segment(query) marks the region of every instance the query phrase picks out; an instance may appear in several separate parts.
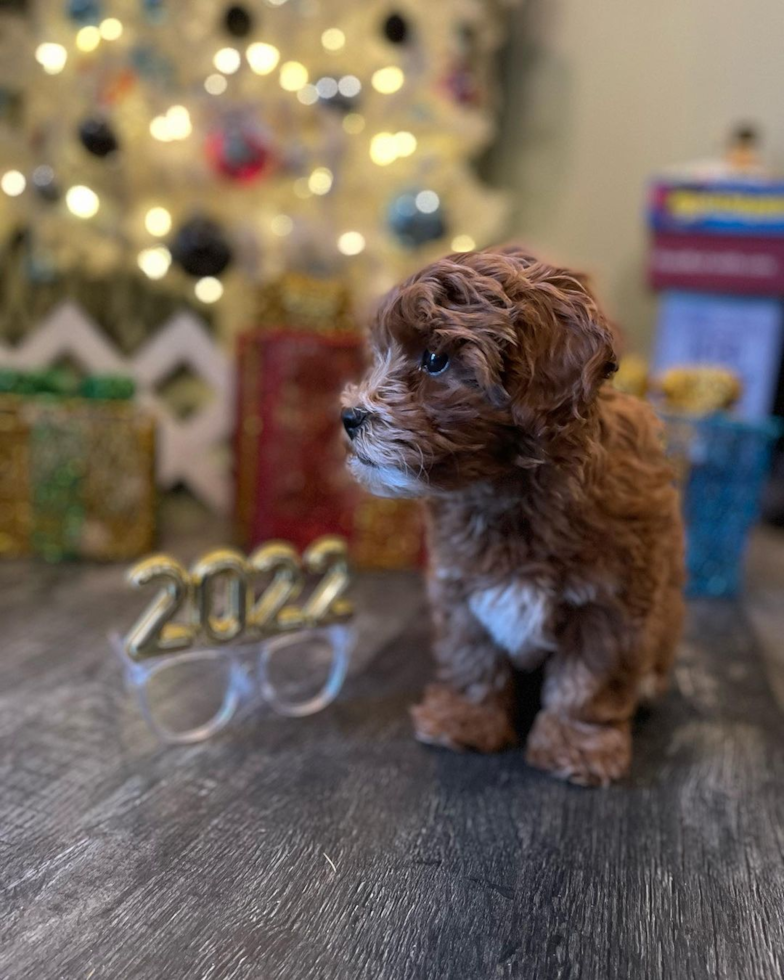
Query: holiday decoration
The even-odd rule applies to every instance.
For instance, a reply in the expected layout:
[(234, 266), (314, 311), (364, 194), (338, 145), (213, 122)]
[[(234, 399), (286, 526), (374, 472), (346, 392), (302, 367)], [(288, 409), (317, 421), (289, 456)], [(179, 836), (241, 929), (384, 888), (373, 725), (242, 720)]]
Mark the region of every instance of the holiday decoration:
[(481, 91), (470, 68), (463, 64), (457, 64), (445, 77), (445, 89), (456, 103), (465, 106), (477, 104), (480, 99)]
[(254, 180), (270, 170), (274, 159), (265, 133), (256, 128), (231, 121), (226, 125), (208, 134), (205, 146), (208, 159), (215, 170), (223, 176), (239, 182), (246, 182)]
[(127, 379), (95, 378), (74, 397), (64, 378), (55, 371), (32, 374), (4, 372), (0, 386), (6, 393), (0, 395), (0, 555), (13, 556), (31, 551), (49, 560), (80, 557), (106, 560), (133, 557), (151, 546), (154, 527), (154, 424), (151, 416), (132, 405), (127, 397), (132, 388)]
[(407, 248), (414, 249), (445, 236), (447, 229), (440, 200), (435, 191), (426, 189), (417, 191), (409, 191), (395, 198), (389, 207), (388, 216), (390, 228), (400, 243)]
[[(156, 419), (160, 450), (156, 458), (157, 484), (163, 489), (184, 485), (211, 510), (224, 513), (230, 506), (230, 482), (227, 462), (220, 451), (232, 432), (233, 372), (225, 353), (208, 334), (204, 322), (184, 310), (158, 324), (153, 336), (130, 354), (123, 353), (75, 304), (67, 303), (60, 305), (14, 348), (0, 344), (0, 368), (29, 379), (31, 369), (39, 365), (77, 364), (89, 374), (122, 375), (132, 378), (139, 399)], [(178, 376), (194, 380), (201, 396), (183, 412), (166, 397), (167, 386)], [(83, 380), (79, 375), (68, 393), (96, 394), (107, 394), (107, 380)], [(30, 391), (40, 391), (37, 380)]]
[(218, 276), (228, 267), (232, 259), (231, 249), (224, 237), (221, 229), (217, 222), (205, 217), (195, 217), (186, 222), (178, 231), (173, 241), (171, 251), (173, 257), (188, 274), (195, 277)]
[[(472, 163), (493, 138), (497, 116), (496, 58), (511, 0), (450, 4), (443, 0), (413, 8), (382, 0), (292, 0), (263, 3), (259, 0), (170, 2), (163, 0), (36, 0), (34, 17), (14, 18), (14, 32), (0, 29), (0, 59), (26, 66), (24, 72), (12, 71), (0, 92), (3, 144), (0, 199), (14, 198), (13, 206), (0, 208), (0, 253), (20, 224), (31, 228), (25, 259), (14, 264), (13, 313), (0, 309), (0, 337), (17, 337), (38, 323), (40, 312), (71, 294), (71, 283), (86, 281), (112, 299), (90, 308), (116, 322), (119, 302), (129, 291), (112, 287), (142, 272), (159, 295), (207, 305), (217, 333), (225, 340), (246, 324), (245, 299), (282, 271), (335, 276), (350, 282), (359, 304), (369, 305), (386, 285), (412, 271), (417, 261), (448, 250), (467, 251), (504, 237), (508, 210), (504, 196), (483, 184)], [(389, 204), (414, 187), (433, 190), (444, 200), (444, 211), (412, 212), (408, 203)], [(443, 82), (457, 68), (469, 74), (480, 98), (457, 103)], [(122, 318), (135, 343), (152, 330), (146, 305)], [(159, 234), (144, 220), (150, 209), (165, 209), (175, 231)], [(230, 274), (216, 284), (191, 283), (181, 270), (197, 279), (221, 277), (231, 262)], [(193, 215), (209, 216), (213, 225), (189, 225)], [(42, 206), (61, 199), (65, 207), (49, 207), (42, 221)]]
[(156, 46), (144, 43), (138, 43), (129, 50), (129, 62), (133, 75), (137, 75), (154, 87), (168, 88), (173, 84), (176, 71), (176, 66), (165, 53), (161, 52)]
[(409, 38), (410, 29), (407, 21), (400, 13), (392, 13), (386, 19), (383, 24), (383, 35), (390, 43), (397, 44), (404, 44)]
[(233, 5), (226, 9), (224, 17), (224, 23), (226, 31), (232, 36), (238, 38), (243, 38), (250, 34), (253, 28), (253, 19), (247, 8), (241, 5)]
[(361, 82), (356, 76), (347, 75), (339, 78), (331, 76), (324, 76), (319, 79), (316, 85), (316, 90), (319, 104), (327, 108), (343, 113), (354, 112), (359, 108), (359, 94), (361, 90)]
[(40, 165), (34, 170), (32, 176), (32, 183), (35, 190), (42, 200), (53, 203), (59, 200), (61, 196), (61, 192), (56, 180), (54, 172), (51, 167), (44, 165)]
[[(347, 674), (354, 635), (350, 625), (352, 606), (343, 596), (350, 582), (346, 541), (330, 535), (311, 542), (302, 553), (284, 540), (265, 543), (246, 556), (233, 549), (220, 548), (200, 557), (189, 569), (167, 554), (150, 555), (128, 571), (127, 582), (136, 589), (157, 586), (157, 592), (125, 638), (114, 632), (109, 639), (123, 665), (128, 689), (136, 691), (143, 714), (154, 731), (167, 743), (186, 743), (204, 740), (229, 724), (236, 713), (266, 704), (280, 714), (299, 717), (324, 709), (337, 695)], [(179, 682), (172, 684), (164, 701), (150, 691), (153, 676), (157, 689), (169, 666), (181, 672), (187, 665), (197, 670), (198, 688)], [(228, 600), (224, 609), (215, 611), (216, 583), (224, 584)]]
[(269, 323), (287, 310), (298, 309), (304, 314), (298, 329), (289, 318), (278, 321), (286, 330), (273, 326), (240, 335), (238, 349), (238, 405), (236, 443), (236, 516), (240, 539), (248, 546), (264, 539), (283, 537), (301, 546), (321, 533), (339, 534), (349, 539), (355, 563), (365, 567), (412, 567), (422, 559), (422, 534), (418, 508), (409, 501), (376, 500), (361, 492), (348, 478), (339, 415), (339, 392), (345, 382), (360, 373), (364, 359), (361, 339), (339, 312), (346, 292), (327, 282), (322, 292), (314, 281), (298, 281), (277, 289), (260, 306)]
[(101, 5), (99, 0), (67, 0), (66, 5), (67, 14), (76, 24), (83, 25), (96, 25), (100, 19), (101, 13)]
[(733, 372), (721, 367), (711, 367), (704, 364), (671, 368), (657, 380), (656, 389), (663, 397), (665, 411), (701, 415), (732, 408), (740, 399), (744, 390), (741, 381)]
[(259, 292), (255, 319), (259, 326), (268, 329), (302, 330), (343, 336), (355, 332), (356, 327), (351, 311), (351, 295), (344, 282), (339, 280), (312, 277), (299, 273), (289, 273), (272, 281)]
[[(259, 546), (247, 557), (233, 549), (222, 548), (209, 552), (195, 561), (189, 571), (173, 558), (160, 554), (148, 557), (128, 571), (128, 583), (137, 588), (157, 583), (172, 596), (165, 616), (156, 597), (131, 628), (124, 642), (126, 652), (136, 660), (180, 652), (200, 643), (207, 644), (238, 643), (281, 632), (306, 628), (311, 629), (347, 618), (353, 609), (344, 596), (350, 584), (347, 544), (343, 538), (325, 535), (308, 545), (301, 556), (291, 544), (279, 540)], [(220, 577), (228, 581), (230, 598), (227, 611), (220, 617), (213, 615), (213, 587)], [(255, 579), (270, 577), (259, 595), (253, 587)], [(171, 623), (173, 617), (181, 618), (186, 624)]]
[(167, 4), (166, 0), (142, 0), (142, 6), (149, 20), (153, 23), (157, 23), (164, 19)]
[(252, 544), (265, 538), (285, 537), (299, 544), (323, 532), (351, 536), (355, 500), (343, 466), (338, 417), (338, 394), (345, 380), (358, 372), (362, 352), (356, 336), (326, 337), (307, 333), (273, 332), (242, 335), (238, 351), (240, 408), (237, 453), (238, 518), (243, 529), (242, 539)]
[(488, 77), (487, 66), (482, 53), (482, 41), (473, 21), (460, 20), (453, 26), (452, 35), (454, 43), (452, 61), (444, 77), (444, 89), (456, 104), (466, 108), (473, 107), (480, 108), (487, 99), (488, 85)]
[(119, 147), (117, 138), (111, 126), (107, 120), (101, 117), (95, 117), (84, 120), (79, 127), (79, 137), (84, 147), (92, 154), (98, 157), (105, 157), (117, 151)]

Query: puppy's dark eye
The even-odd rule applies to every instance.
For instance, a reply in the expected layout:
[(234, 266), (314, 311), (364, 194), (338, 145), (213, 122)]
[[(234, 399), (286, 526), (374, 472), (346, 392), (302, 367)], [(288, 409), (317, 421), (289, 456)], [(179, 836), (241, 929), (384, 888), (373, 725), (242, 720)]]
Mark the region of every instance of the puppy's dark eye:
[(428, 373), (432, 375), (438, 375), (444, 372), (448, 366), (449, 362), (449, 356), (445, 353), (436, 353), (429, 351), (425, 351), (422, 358), (422, 367)]

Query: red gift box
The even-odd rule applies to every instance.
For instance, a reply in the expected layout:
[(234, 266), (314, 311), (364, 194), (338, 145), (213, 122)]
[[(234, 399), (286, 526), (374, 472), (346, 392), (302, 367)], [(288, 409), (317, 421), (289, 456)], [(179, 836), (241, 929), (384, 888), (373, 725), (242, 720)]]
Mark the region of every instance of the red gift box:
[(364, 360), (362, 339), (351, 331), (330, 332), (283, 330), (257, 330), (241, 335), (238, 341), (238, 400), (236, 446), (236, 513), (239, 535), (246, 549), (265, 540), (283, 538), (302, 548), (322, 534), (335, 533), (347, 537), (355, 563), (365, 567), (403, 568), (419, 565), (422, 555), (421, 515), (415, 502), (372, 498), (357, 487), (346, 469), (338, 396), (346, 382), (361, 375)]

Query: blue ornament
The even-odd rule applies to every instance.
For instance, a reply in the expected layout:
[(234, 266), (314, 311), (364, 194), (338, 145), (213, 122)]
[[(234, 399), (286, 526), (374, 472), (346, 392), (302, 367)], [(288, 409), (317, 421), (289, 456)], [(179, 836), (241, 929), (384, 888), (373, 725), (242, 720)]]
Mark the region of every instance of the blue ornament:
[(153, 45), (139, 43), (132, 48), (130, 54), (130, 62), (135, 71), (142, 77), (164, 87), (171, 84), (174, 77), (174, 67), (170, 60)]
[(99, 0), (67, 0), (67, 14), (70, 19), (76, 23), (82, 25), (94, 25), (100, 22), (101, 16), (101, 5)]
[(447, 231), (444, 213), (438, 195), (430, 188), (405, 192), (393, 200), (388, 209), (387, 218), (391, 232), (404, 247), (413, 249), (443, 237)]
[(142, 0), (142, 5), (147, 18), (152, 22), (159, 22), (165, 19), (166, 14), (165, 5), (165, 0)]

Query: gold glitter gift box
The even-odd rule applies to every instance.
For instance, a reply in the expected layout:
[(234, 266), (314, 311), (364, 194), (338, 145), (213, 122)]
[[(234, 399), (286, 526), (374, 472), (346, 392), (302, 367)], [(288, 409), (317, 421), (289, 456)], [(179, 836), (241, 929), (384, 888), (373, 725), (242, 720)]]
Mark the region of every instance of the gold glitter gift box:
[[(125, 397), (91, 397), (9, 393), (0, 395), (0, 558), (33, 553), (49, 560), (84, 558), (100, 560), (126, 560), (149, 550), (153, 543), (155, 519), (154, 456), (154, 420)], [(81, 390), (91, 392), (90, 378)]]

